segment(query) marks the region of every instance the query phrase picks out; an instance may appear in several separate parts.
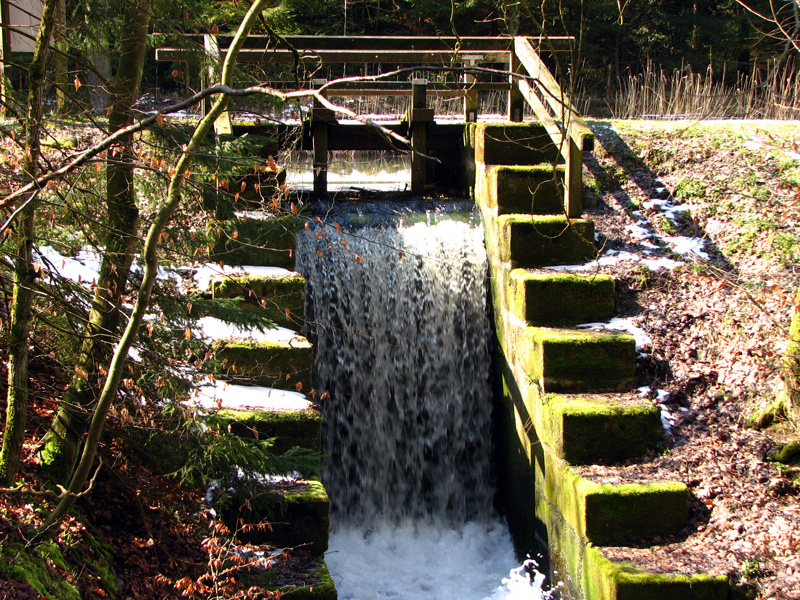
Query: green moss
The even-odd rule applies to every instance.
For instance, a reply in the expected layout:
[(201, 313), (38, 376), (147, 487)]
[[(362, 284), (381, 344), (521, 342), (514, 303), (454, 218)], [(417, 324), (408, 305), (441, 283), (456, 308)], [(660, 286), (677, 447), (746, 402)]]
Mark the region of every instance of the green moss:
[(560, 153), (552, 141), (545, 128), (540, 123), (505, 123), (501, 124), (477, 123), (474, 129), (475, 161), (487, 165), (533, 165), (543, 163), (555, 163), (561, 161)]
[(523, 365), (527, 374), (549, 392), (560, 392), (613, 391), (626, 389), (632, 384), (635, 368), (635, 341), (630, 335), (612, 332), (602, 332), (534, 327), (527, 327), (524, 336), (524, 352)]
[(530, 166), (496, 166), (489, 168), (486, 174), (486, 187), (477, 199), (491, 208), (496, 206), (498, 214), (563, 214), (564, 210), (563, 200), (564, 196), (563, 182), (564, 178), (564, 166), (554, 166), (550, 163)]
[(572, 397), (549, 395), (544, 398), (543, 427), (547, 432), (548, 443), (559, 456), (571, 464), (588, 464), (601, 460), (619, 461), (638, 456), (655, 446), (661, 440), (662, 428), (659, 409), (647, 401), (620, 403), (608, 398)]
[(301, 387), (298, 391), (311, 389), (312, 346), (306, 341), (280, 342), (262, 342), (218, 340), (212, 343), (216, 358), (223, 365), (218, 374), (229, 379), (284, 389), (296, 390), (299, 383)]
[(509, 282), (511, 288), (510, 299), (510, 309), (517, 318), (527, 321), (530, 325), (547, 326), (568, 325), (608, 320), (614, 311), (614, 279), (608, 275), (582, 276), (565, 273), (541, 274), (519, 269), (510, 271)]
[(592, 222), (582, 219), (572, 219), (568, 220), (564, 217), (548, 216), (502, 215), (497, 219), (500, 232), (499, 248), (501, 261), (511, 261), (513, 267), (536, 267), (584, 263), (597, 257), (594, 245), (594, 226)]
[(222, 512), (224, 520), (231, 530), (237, 530), (240, 523), (258, 523), (265, 520), (269, 522), (269, 528), (255, 528), (246, 532), (239, 531), (237, 537), (245, 542), (257, 544), (269, 544), (280, 547), (295, 547), (304, 546), (316, 556), (320, 556), (327, 550), (329, 531), (329, 501), (324, 487), (318, 480), (304, 480), (291, 485), (266, 489), (263, 494), (253, 497), (249, 495), (245, 497), (235, 496)]
[(303, 225), (302, 219), (290, 215), (277, 217), (267, 220), (254, 219), (240, 220), (233, 219), (219, 222), (209, 228), (214, 245), (210, 256), (212, 260), (231, 265), (275, 266), (294, 269), (295, 261), (294, 251), (296, 234)]
[(80, 600), (81, 596), (78, 588), (67, 580), (59, 569), (71, 574), (72, 570), (57, 545), (51, 542), (41, 544), (32, 552), (21, 544), (16, 544), (4, 542), (0, 550), (0, 573), (10, 579), (15, 579), (29, 583), (41, 596), (58, 600)]
[(299, 276), (294, 277), (225, 276), (211, 278), (211, 290), (214, 298), (228, 298), (243, 297), (248, 304), (262, 306), (266, 309), (276, 325), (296, 329), (301, 325), (304, 314), (305, 298), (305, 279)]
[(311, 410), (297, 411), (271, 411), (251, 410), (247, 411), (226, 409), (216, 413), (217, 418), (221, 419), (224, 425), (230, 427), (230, 431), (236, 435), (246, 437), (275, 438), (272, 448), (276, 454), (281, 454), (294, 447), (299, 447), (314, 450), (319, 450), (321, 441), (321, 415), (316, 411)]
[(641, 570), (626, 564), (613, 562), (603, 556), (599, 549), (587, 545), (584, 553), (582, 583), (583, 593), (587, 600), (725, 600), (728, 596), (728, 588), (727, 579), (723, 576), (712, 577), (702, 574), (688, 576), (654, 573)]
[(598, 484), (577, 476), (572, 482), (584, 505), (585, 535), (593, 544), (600, 545), (637, 541), (663, 535), (676, 533), (686, 525), (689, 509), (689, 490), (684, 484), (677, 482), (658, 482), (647, 484)]

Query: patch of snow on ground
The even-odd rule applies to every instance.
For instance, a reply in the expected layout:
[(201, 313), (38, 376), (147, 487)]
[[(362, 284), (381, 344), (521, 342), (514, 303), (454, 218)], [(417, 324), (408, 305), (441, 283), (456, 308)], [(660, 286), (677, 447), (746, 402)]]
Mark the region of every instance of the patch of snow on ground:
[(703, 249), (705, 242), (705, 238), (696, 238), (681, 236), (663, 236), (663, 239), (671, 246), (673, 251), (678, 254), (689, 257), (698, 257), (710, 261), (710, 257)]
[(191, 401), (203, 408), (209, 409), (218, 408), (258, 408), (270, 410), (309, 410), (313, 405), (302, 393), (265, 387), (236, 385), (223, 382), (215, 382), (217, 383), (198, 386)]
[(251, 340), (257, 342), (289, 342), (296, 341), (305, 343), (306, 339), (293, 330), (283, 327), (277, 327), (262, 331), (239, 326), (223, 320), (212, 317), (204, 317), (197, 320), (196, 327), (202, 337), (208, 339), (230, 339), (230, 338)]
[(635, 339), (637, 351), (641, 351), (652, 345), (652, 340), (646, 332), (635, 324), (631, 318), (622, 318), (616, 317), (607, 322), (600, 322), (581, 324), (576, 327), (581, 328), (601, 328), (613, 331), (627, 332)]
[(543, 269), (558, 271), (573, 271), (590, 270), (597, 267), (613, 265), (623, 262), (636, 262), (654, 271), (661, 269), (671, 270), (685, 263), (666, 258), (653, 259), (643, 258), (641, 255), (625, 251), (620, 252), (611, 250), (596, 260), (584, 264), (576, 265), (547, 266)]
[(101, 256), (91, 249), (82, 249), (75, 258), (64, 256), (50, 246), (40, 246), (38, 251), (42, 258), (49, 262), (61, 276), (72, 281), (80, 283), (91, 283), (96, 281), (100, 268)]

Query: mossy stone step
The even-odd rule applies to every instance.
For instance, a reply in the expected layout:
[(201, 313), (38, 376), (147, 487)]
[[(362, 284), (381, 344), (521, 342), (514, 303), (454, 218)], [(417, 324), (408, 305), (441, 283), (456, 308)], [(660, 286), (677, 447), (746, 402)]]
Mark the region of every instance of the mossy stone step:
[(220, 221), (209, 226), (209, 233), (213, 246), (210, 252), (210, 258), (214, 261), (230, 265), (274, 266), (290, 269), (295, 269), (295, 255), (296, 233), (303, 227), (303, 219), (290, 215), (264, 219), (232, 219)]
[(269, 528), (254, 528), (238, 532), (237, 537), (244, 542), (256, 544), (267, 544), (279, 547), (305, 547), (313, 556), (322, 556), (328, 547), (329, 525), (329, 500), (324, 486), (317, 480), (310, 479), (280, 482), (265, 485), (263, 493), (252, 497), (234, 497), (227, 508), (223, 509), (223, 518), (226, 524), (232, 531), (240, 529), (237, 525), (241, 522), (250, 523), (269, 522)]
[(226, 425), (232, 433), (243, 437), (274, 438), (273, 451), (277, 454), (281, 454), (295, 447), (305, 448), (319, 451), (321, 446), (321, 430), (322, 418), (317, 410), (288, 410), (278, 411), (263, 409), (222, 409), (215, 414)]
[[(319, 557), (315, 560), (311, 561), (302, 569), (297, 564), (293, 564), (287, 579), (280, 567), (262, 571), (255, 569), (240, 573), (237, 577), (247, 590), (252, 586), (268, 591), (281, 593), (281, 598), (288, 598), (292, 600), (336, 600), (338, 596), (334, 583), (323, 557)], [(302, 585), (298, 583), (298, 579), (305, 581)]]
[(511, 263), (512, 267), (530, 268), (561, 265), (581, 264), (596, 258), (597, 252), (594, 245), (594, 223), (584, 219), (567, 219), (566, 217), (525, 215), (501, 215), (497, 220), (499, 232), (499, 256), (502, 261)]
[(611, 561), (603, 555), (600, 549), (588, 545), (583, 551), (583, 565), (581, 579), (581, 586), (585, 600), (727, 600), (729, 589), (726, 575), (713, 577), (704, 574), (682, 575), (655, 573), (642, 570), (627, 564)]
[(542, 163), (550, 163), (554, 164), (562, 161), (559, 150), (553, 143), (546, 129), (539, 123), (509, 123), (477, 123), (472, 130), (475, 162), (487, 165), (534, 165)]
[(564, 213), (564, 167), (547, 163), (530, 166), (493, 166), (488, 169), (484, 183), (486, 190), (478, 196), (487, 208), (497, 208), (497, 214), (556, 214), (560, 215)]
[(527, 327), (523, 336), (523, 348), (522, 359), (525, 372), (547, 392), (575, 393), (625, 390), (633, 384), (636, 351), (634, 338), (630, 335), (613, 332), (599, 332), (586, 330), (561, 329), (538, 327)]
[(689, 516), (689, 491), (684, 483), (671, 481), (664, 481), (645, 484), (602, 484), (583, 477), (567, 466), (559, 473), (556, 468), (545, 474), (545, 495), (558, 506), (567, 521), (577, 533), (596, 546), (637, 542), (659, 536), (675, 534), (685, 526)]
[(259, 276), (253, 275), (229, 276), (225, 275), (213, 277), (210, 283), (211, 292), (214, 298), (228, 298), (243, 297), (247, 302), (257, 306), (262, 306), (269, 311), (276, 325), (296, 330), (303, 324), (305, 301), (305, 279), (299, 275), (293, 276)]
[(532, 325), (543, 326), (575, 325), (583, 323), (606, 321), (611, 317), (614, 309), (614, 297), (615, 283), (613, 277), (606, 275), (583, 276), (566, 273), (552, 272), (533, 272), (523, 269), (512, 269), (509, 275), (510, 292), (509, 297), (509, 308), (514, 316)]
[(280, 389), (290, 389), (298, 391), (308, 391), (311, 387), (312, 346), (304, 337), (285, 342), (226, 340), (216, 340), (212, 345), (217, 360), (222, 361), (221, 371), (217, 373), (219, 377), (237, 382), (262, 385)]
[(540, 438), (547, 443), (556, 455), (573, 465), (591, 464), (601, 460), (619, 461), (638, 456), (654, 448), (661, 441), (663, 430), (659, 408), (645, 399), (629, 399), (623, 402), (611, 396), (597, 395), (571, 396), (548, 394), (542, 399), (542, 411), (541, 426), (536, 429)]

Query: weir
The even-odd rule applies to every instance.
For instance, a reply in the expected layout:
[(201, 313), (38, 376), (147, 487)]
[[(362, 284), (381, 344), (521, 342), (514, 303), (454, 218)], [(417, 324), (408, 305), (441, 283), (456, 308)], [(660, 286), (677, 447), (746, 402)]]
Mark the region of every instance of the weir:
[[(348, 586), (379, 557), (414, 562), (406, 544), (438, 525), (453, 533), (425, 539), (424, 561), (476, 553), (488, 564), (488, 552), (509, 540), (492, 511), (495, 504), (508, 523), (519, 558), (530, 552), (546, 551), (562, 597), (593, 600), (726, 599), (727, 580), (704, 575), (676, 576), (642, 571), (604, 557), (602, 546), (650, 543), (684, 528), (689, 514), (689, 490), (683, 482), (671, 481), (617, 485), (596, 483), (576, 466), (631, 460), (656, 447), (662, 435), (658, 408), (632, 391), (637, 348), (631, 335), (576, 327), (582, 323), (606, 321), (614, 314), (615, 281), (609, 276), (578, 276), (547, 268), (591, 261), (597, 256), (593, 223), (582, 218), (582, 152), (592, 149), (593, 137), (537, 54), (545, 39), (503, 38), (492, 41), (492, 60), (504, 55), (508, 62), (508, 122), (464, 122), (448, 158), (465, 190), (471, 190), (484, 232), (473, 218), (440, 222), (426, 212), (402, 218), (365, 214), (362, 206), (347, 220), (333, 205), (320, 214), (309, 213), (308, 196), (293, 197), (292, 213), (258, 220), (233, 219), (219, 226), (214, 253), (225, 264), (259, 264), (299, 268), (307, 278), (306, 320), (314, 347), (314, 402), (323, 415), (324, 484), (329, 488), (333, 528), (331, 563), (340, 555), (359, 556), (351, 542), (361, 543), (363, 562), (338, 580), (344, 597), (359, 597)], [(293, 299), (285, 318), (300, 323), (295, 295), (300, 277), (260, 281), (247, 277), (234, 282), (246, 295), (283, 308), (284, 297)], [(302, 60), (342, 60), (365, 55), (364, 44), (374, 43), (391, 58), (402, 57), (401, 40), (356, 40), (355, 54), (342, 50), (343, 39), (316, 38), (320, 51)], [(367, 593), (376, 598), (396, 582), (414, 598), (434, 597), (430, 581), (415, 577), (389, 561), (389, 576)], [(463, 59), (452, 38), (423, 39), (407, 56)], [(320, 113), (304, 125), (315, 153), (315, 173), (324, 173), (314, 140), (338, 129)], [(298, 355), (296, 372), (281, 363), (277, 379), (294, 382), (307, 367), (308, 352), (288, 345), (281, 352)], [(327, 531), (328, 508), (317, 495), (315, 531)], [(277, 418), (319, 428), (318, 414)], [(445, 549), (438, 541), (451, 537), (469, 541), (465, 547)], [(515, 580), (528, 595), (533, 591), (523, 570)], [(537, 118), (520, 122), (527, 101)], [(471, 51), (490, 42), (480, 39), (464, 42)], [(492, 317), (485, 317), (487, 278)], [(465, 597), (457, 589), (437, 597)], [(468, 562), (454, 572), (476, 572)], [(492, 480), (497, 483), (498, 501), (493, 503)], [(254, 47), (248, 61), (265, 54)], [(486, 258), (478, 250), (485, 239)], [(328, 544), (316, 538), (320, 552)], [(409, 532), (402, 542), (393, 535)]]

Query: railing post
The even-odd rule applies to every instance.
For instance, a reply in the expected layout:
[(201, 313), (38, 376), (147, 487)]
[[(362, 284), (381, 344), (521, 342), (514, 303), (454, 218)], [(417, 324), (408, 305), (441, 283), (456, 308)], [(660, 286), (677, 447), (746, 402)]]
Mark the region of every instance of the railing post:
[(523, 120), (524, 98), (517, 84), (518, 74), (524, 73), (524, 68), (521, 63), (515, 52), (512, 51), (510, 56), (509, 69), (509, 81), (510, 87), (508, 95), (508, 120), (514, 122), (520, 122)]
[[(313, 191), (315, 196), (322, 196), (327, 194), (328, 150), (328, 142), (329, 124), (334, 118), (332, 111), (325, 109), (316, 97), (313, 103), (311, 119), (313, 156)], [(323, 79), (313, 79), (312, 84), (313, 88), (318, 88), (325, 84), (327, 80)]]
[(412, 193), (423, 193), (427, 184), (427, 173), (428, 167), (427, 156), (427, 123), (433, 121), (433, 109), (427, 109), (427, 79), (413, 79), (412, 84), (412, 98), (410, 115), (412, 155), (411, 184)]
[[(204, 45), (205, 59), (210, 62), (206, 70), (201, 69), (201, 86), (204, 88), (218, 83), (221, 75), (221, 66), (223, 59), (217, 37), (212, 34), (204, 34)], [(230, 118), (230, 114), (226, 109), (217, 119), (214, 124), (215, 135), (229, 135), (233, 132)], [(201, 104), (201, 115), (204, 116), (208, 113), (214, 100), (209, 96), (204, 99)], [(202, 77), (205, 73), (205, 79)]]

